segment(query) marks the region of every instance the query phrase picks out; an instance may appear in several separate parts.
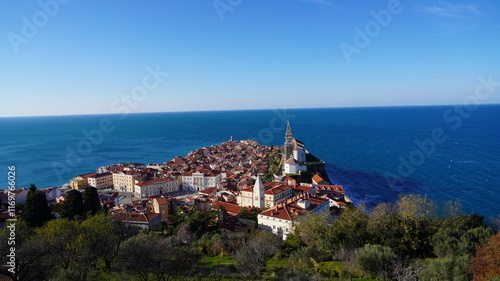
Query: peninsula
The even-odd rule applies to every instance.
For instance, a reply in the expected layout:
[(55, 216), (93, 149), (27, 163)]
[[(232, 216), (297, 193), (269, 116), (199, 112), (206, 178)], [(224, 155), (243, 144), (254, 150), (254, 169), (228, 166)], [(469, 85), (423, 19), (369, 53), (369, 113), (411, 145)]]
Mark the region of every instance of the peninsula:
[[(324, 168), (324, 162), (305, 149), (305, 143), (293, 137), (290, 123), (288, 121), (283, 147), (265, 146), (253, 140), (230, 140), (220, 144), (194, 150), (184, 157), (179, 156), (163, 163), (121, 163), (97, 168), (95, 172), (77, 175), (62, 188), (46, 190), (48, 201), (56, 204), (64, 202), (68, 191), (73, 190), (83, 191), (90, 187), (97, 189), (101, 203), (114, 219), (124, 221), (144, 229), (156, 229), (161, 225), (167, 225), (171, 215), (178, 213), (179, 209), (186, 206), (194, 206), (198, 211), (223, 210), (225, 215), (221, 217), (223, 227), (230, 231), (245, 231), (256, 226), (271, 231), (284, 239), (292, 232), (298, 218), (307, 213), (329, 212), (337, 216), (351, 201), (345, 194), (343, 187), (338, 185), (332, 185)], [(241, 210), (251, 210), (258, 215), (256, 221), (250, 221), (240, 217)], [(28, 190), (19, 189), (20, 194)]]

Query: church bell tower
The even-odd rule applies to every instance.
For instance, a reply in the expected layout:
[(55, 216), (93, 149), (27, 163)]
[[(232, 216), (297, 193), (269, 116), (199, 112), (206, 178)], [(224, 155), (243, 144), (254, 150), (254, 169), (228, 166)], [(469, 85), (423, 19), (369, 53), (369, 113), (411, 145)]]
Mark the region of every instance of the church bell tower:
[(259, 176), (258, 175), (253, 188), (253, 206), (259, 208), (263, 208), (265, 207), (264, 194), (265, 191), (264, 186)]
[(292, 140), (293, 138), (290, 123), (288, 119), (287, 123), (287, 127), (285, 135), (284, 152), (284, 161), (288, 160), (293, 154), (293, 145)]

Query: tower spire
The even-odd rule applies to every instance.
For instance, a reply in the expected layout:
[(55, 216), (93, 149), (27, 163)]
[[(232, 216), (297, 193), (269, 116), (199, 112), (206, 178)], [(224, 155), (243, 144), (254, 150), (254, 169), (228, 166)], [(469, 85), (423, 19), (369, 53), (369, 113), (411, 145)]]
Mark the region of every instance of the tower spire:
[(293, 146), (292, 139), (293, 139), (291, 127), (290, 122), (291, 121), (287, 120), (287, 127), (285, 135), (284, 152), (284, 161), (288, 160), (291, 156), (293, 152)]
[(264, 197), (264, 193), (265, 191), (264, 186), (261, 180), (259, 175), (258, 175), (253, 188), (253, 205), (254, 207), (261, 208), (265, 207)]
[(289, 119), (287, 121), (287, 127), (285, 136), (287, 140), (289, 137), (291, 141), (292, 137), (292, 132)]

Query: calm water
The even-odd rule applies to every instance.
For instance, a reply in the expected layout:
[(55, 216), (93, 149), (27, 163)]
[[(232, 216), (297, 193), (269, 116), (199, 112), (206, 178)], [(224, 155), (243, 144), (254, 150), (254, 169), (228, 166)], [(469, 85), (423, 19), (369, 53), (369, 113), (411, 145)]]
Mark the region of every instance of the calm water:
[[(294, 136), (306, 143), (306, 148), (327, 163), (327, 170), (331, 179), (347, 187), (349, 196), (357, 203), (364, 202), (371, 207), (382, 201), (394, 201), (401, 192), (427, 193), (432, 198), (441, 201), (456, 199), (462, 200), (467, 212), (476, 212), (490, 217), (500, 215), (500, 177), (499, 173), (500, 167), (500, 105), (484, 105), (473, 111), (461, 116), (453, 112), (452, 106), (365, 108), (278, 110), (136, 114), (126, 116), (106, 115), (43, 117), (0, 118), (0, 181), (6, 186), (7, 165), (16, 165), (18, 173), (17, 180), (19, 188), (34, 183), (40, 188), (62, 185), (75, 175), (93, 171), (99, 166), (122, 162), (159, 163), (170, 160), (178, 155), (183, 156), (195, 149), (226, 141), (232, 136), (236, 139), (252, 139), (268, 145), (283, 145), (286, 119), (290, 119)], [(441, 144), (432, 139), (432, 131), (441, 132)], [(394, 185), (387, 180), (388, 175), (400, 178)], [(415, 142), (423, 142), (427, 145), (422, 150)]]

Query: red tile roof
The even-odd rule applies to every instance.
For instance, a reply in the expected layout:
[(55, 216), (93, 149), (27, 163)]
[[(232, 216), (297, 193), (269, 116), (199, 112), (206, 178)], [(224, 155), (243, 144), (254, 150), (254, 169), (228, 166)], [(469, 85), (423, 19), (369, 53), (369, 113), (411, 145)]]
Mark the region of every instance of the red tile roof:
[(171, 161), (175, 164), (186, 164), (186, 162), (182, 157), (178, 156), (176, 157)]
[(241, 190), (241, 191), (252, 192), (253, 190), (253, 186), (249, 186), (251, 187), (247, 187)]
[(300, 185), (294, 188), (297, 189), (295, 190), (302, 192), (310, 193), (313, 188), (312, 186), (306, 186)]
[(24, 192), (24, 191), (28, 191), (27, 189), (21, 188), (19, 189), (18, 189), (11, 190), (7, 191), (15, 194), (18, 194)]
[(344, 191), (344, 190), (343, 186), (337, 185), (317, 185), (317, 191), (334, 191), (343, 193)]
[(113, 220), (118, 220), (134, 222), (148, 222), (148, 223), (160, 216), (160, 214), (152, 213), (143, 214), (139, 213), (125, 214), (127, 213), (121, 213), (113, 216)]
[[(258, 214), (260, 215), (272, 217), (285, 220), (293, 220), (310, 211), (316, 209), (319, 205), (323, 204), (328, 201), (328, 199), (317, 197), (304, 195), (300, 195), (288, 200), (284, 203), (279, 204)], [(310, 207), (308, 209), (304, 209), (296, 203), (301, 199), (309, 199), (310, 203)]]
[(325, 181), (322, 177), (317, 174), (315, 174), (312, 178), (313, 181), (317, 183), (322, 182), (320, 181)]
[(285, 163), (288, 164), (296, 164), (300, 163), (293, 158), (288, 159)]
[(168, 201), (166, 197), (161, 197), (157, 198), (154, 198), (155, 202), (156, 200), (159, 205), (163, 205), (168, 204)]
[(240, 206), (236, 204), (233, 204), (219, 201), (212, 206), (213, 208), (217, 209), (220, 207), (224, 208), (224, 210), (226, 210), (229, 215), (238, 215), (240, 211), (243, 207)]
[(291, 188), (293, 188), (293, 186), (289, 185), (282, 185), (278, 186), (272, 187), (271, 188), (265, 191), (265, 194), (271, 195), (275, 195), (285, 191)]
[(140, 186), (148, 186), (163, 182), (168, 182), (175, 181), (175, 179), (169, 178), (161, 178), (157, 179), (154, 179), (142, 181), (137, 182), (135, 185)]
[(221, 174), (221, 171), (216, 170), (200, 169), (196, 169), (198, 170), (191, 171), (182, 175), (183, 176), (192, 176), (194, 172), (195, 173), (201, 173), (205, 176), (212, 177), (219, 176), (217, 175)]
[(78, 175), (79, 177), (84, 178), (95, 177), (96, 175), (96, 173), (94, 172), (92, 173), (90, 173)]
[(215, 187), (211, 187), (213, 188), (208, 188), (204, 190), (198, 192), (201, 193), (208, 195), (212, 194), (213, 192), (217, 190), (217, 188)]

